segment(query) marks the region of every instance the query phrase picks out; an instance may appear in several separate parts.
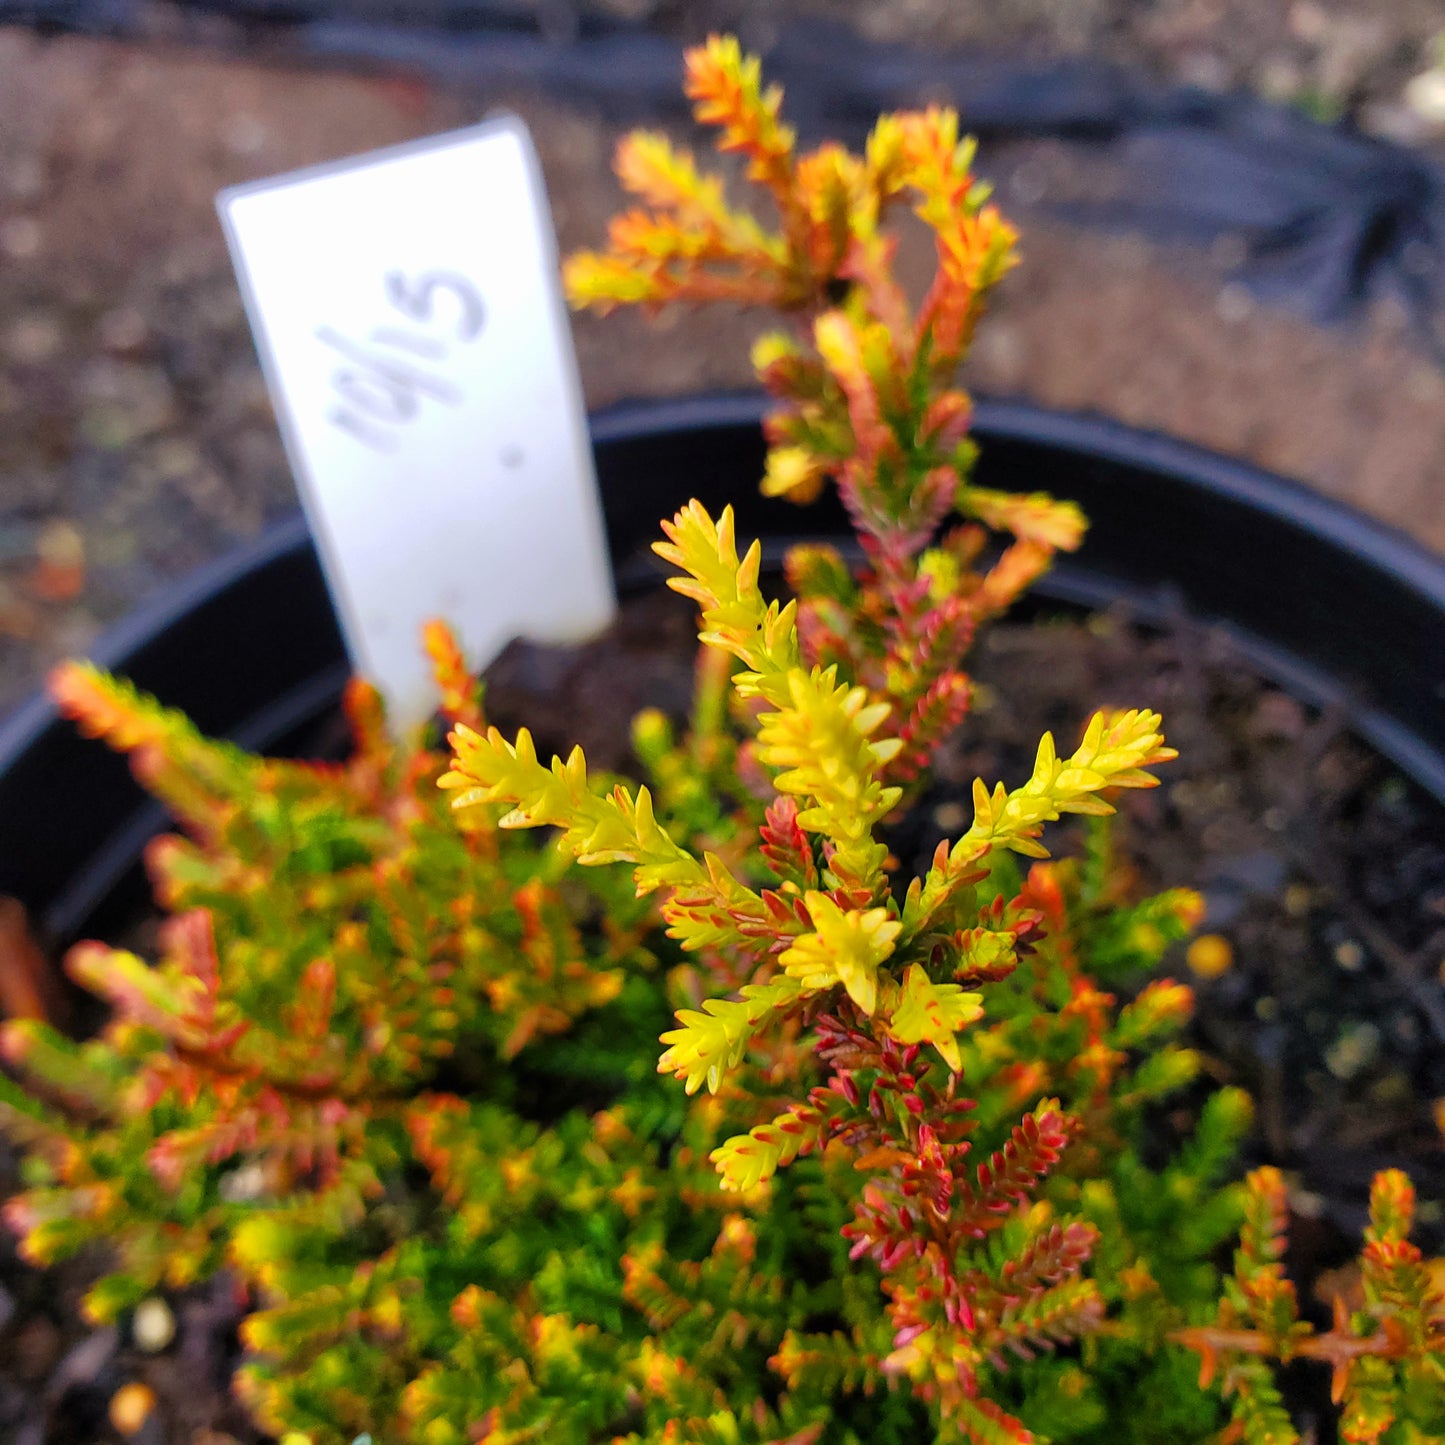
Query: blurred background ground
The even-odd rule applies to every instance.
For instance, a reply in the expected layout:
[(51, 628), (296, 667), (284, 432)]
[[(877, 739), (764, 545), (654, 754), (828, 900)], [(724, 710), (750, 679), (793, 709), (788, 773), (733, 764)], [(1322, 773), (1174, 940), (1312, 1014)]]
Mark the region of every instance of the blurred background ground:
[[(125, 11), (124, 38), (0, 29), (0, 714), (20, 700), (56, 657), (84, 649), (97, 632), (163, 583), (259, 531), (295, 499), (211, 201), (219, 187), (465, 124), (501, 104), (517, 109), (534, 129), (564, 249), (596, 241), (618, 197), (607, 164), (621, 124), (583, 96), (568, 102), (500, 69), (428, 78), (426, 66), (318, 65), (301, 29), (149, 5)], [(1396, 299), (1379, 300), (1326, 327), (1284, 304), (1264, 304), (1235, 277), (1243, 243), (1227, 234), (1206, 245), (1159, 242), (1124, 226), (1075, 223), (1066, 203), (1109, 195), (1118, 161), (1059, 139), (1034, 137), (987, 145), (984, 165), (1024, 233), (1024, 258), (983, 330), (970, 371), (977, 390), (1108, 414), (1253, 460), (1339, 497), (1445, 551), (1445, 376), (1439, 353)], [(518, 8), (517, 26), (563, 47), (604, 20), (680, 40), (729, 24), (763, 48), (799, 17), (844, 22), (871, 40), (1050, 63), (1072, 56), (1104, 57), (1160, 84), (1246, 90), (1409, 147), (1433, 165), (1445, 159), (1445, 70), (1436, 69), (1442, 14), (1433, 0), (1372, 5), (1264, 5), (1245, 0), (1013, 0), (996, 6), (924, 0), (803, 1), (543, 0)], [(670, 317), (645, 341), (636, 318), (577, 321), (577, 339), (589, 403), (745, 383), (749, 319)]]

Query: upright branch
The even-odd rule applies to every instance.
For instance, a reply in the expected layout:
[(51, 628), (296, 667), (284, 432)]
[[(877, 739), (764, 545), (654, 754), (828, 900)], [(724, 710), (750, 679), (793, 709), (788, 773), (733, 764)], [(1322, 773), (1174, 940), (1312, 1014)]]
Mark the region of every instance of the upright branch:
[[(912, 782), (967, 711), (971, 690), (959, 668), (980, 623), (1001, 611), (1048, 567), (1056, 551), (1078, 547), (1085, 525), (1077, 507), (1042, 495), (1012, 495), (972, 485), (971, 403), (955, 378), (991, 289), (1015, 265), (1015, 235), (972, 172), (974, 142), (959, 135), (957, 113), (940, 107), (882, 117), (858, 156), (831, 142), (800, 156), (793, 133), (780, 119), (781, 92), (761, 85), (759, 62), (742, 54), (735, 40), (716, 37), (687, 56), (687, 88), (699, 123), (720, 129), (719, 149), (744, 157), (748, 179), (767, 193), (778, 229), (728, 202), (725, 183), (658, 133), (635, 132), (617, 148), (616, 174), (640, 205), (612, 221), (607, 251), (576, 254), (565, 267), (572, 304), (597, 310), (726, 300), (780, 310), (788, 324), (761, 337), (753, 350), (758, 377), (779, 404), (766, 423), (769, 449), (762, 491), (804, 503), (833, 481), (854, 521), (868, 568), (856, 580), (831, 547), (798, 547), (789, 560), (788, 580), (798, 599), (798, 645), (805, 663), (839, 668), (839, 679), (888, 700), (898, 719), (898, 747), (884, 771), (890, 782)], [(907, 202), (934, 237), (935, 271), (916, 313), (893, 274), (892, 213)], [(987, 528), (1011, 534), (1012, 541), (993, 562), (981, 564)]]
[(1341, 1410), (1341, 1438), (1353, 1445), (1386, 1440), (1418, 1441), (1440, 1438), (1445, 1428), (1445, 1295), (1419, 1249), (1408, 1241), (1415, 1210), (1414, 1188), (1398, 1169), (1375, 1175), (1365, 1247), (1360, 1260), (1362, 1298), (1354, 1309), (1335, 1296), (1331, 1329), (1322, 1332), (1299, 1318), (1294, 1287), (1285, 1276), (1281, 1260), (1286, 1248), (1287, 1207), (1284, 1180), (1275, 1168), (1262, 1168), (1249, 1175), (1245, 1226), (1214, 1324), (1180, 1329), (1175, 1338), (1200, 1355), (1202, 1384), (1216, 1382), (1229, 1401), (1239, 1436), (1248, 1445), (1288, 1445), (1298, 1439), (1282, 1401), (1268, 1361), (1316, 1360), (1331, 1370), (1331, 1395)]
[(901, 745), (891, 708), (838, 679), (838, 665), (808, 665), (800, 644), (796, 604), (768, 601), (759, 587), (757, 545), (739, 556), (730, 509), (715, 522), (695, 500), (675, 516), (656, 550), (683, 573), (671, 584), (699, 603), (703, 644), (734, 659), (733, 689), (741, 702), (757, 705), (755, 753), (774, 790), (753, 851), (776, 870), (774, 886), (751, 887), (713, 855), (696, 856), (658, 822), (648, 788), (593, 790), (581, 752), (542, 764), (525, 730), (514, 740), (459, 724), (452, 733), (453, 768), (439, 780), (462, 812), (499, 811), (502, 828), (551, 826), (563, 848), (584, 864), (629, 863), (638, 893), (660, 892), (662, 917), (683, 949), (731, 956), (742, 987), (679, 1011), (657, 1068), (698, 1089), (733, 1097), (748, 1062), (798, 1034), (812, 1047), (818, 1084), (711, 1150), (724, 1190), (754, 1193), (794, 1159), (823, 1150), (848, 1157), (867, 1181), (844, 1233), (855, 1257), (869, 1256), (883, 1269), (896, 1337), (883, 1371), (908, 1377), (947, 1414), (979, 1420), (980, 1372), (1010, 1352), (1047, 1348), (1098, 1328), (1103, 1300), (1080, 1273), (1096, 1233), (1084, 1220), (1054, 1225), (1043, 1212), (1003, 1260), (978, 1255), (976, 1246), (1029, 1207), (1079, 1131), (1080, 1121), (1055, 1099), (1041, 1098), (1015, 1119), (981, 1163), (969, 1165), (974, 1103), (958, 1094), (968, 1033), (985, 1016), (985, 995), (958, 980), (1005, 979), (1039, 937), (1042, 916), (1027, 896), (983, 896), (976, 887), (1006, 852), (1045, 858), (1041, 827), (1066, 812), (1109, 814), (1106, 791), (1154, 786), (1148, 767), (1171, 758), (1154, 713), (1098, 714), (1074, 754), (1061, 760), (1046, 735), (1032, 777), (1019, 788), (975, 786), (975, 821), (952, 847), (942, 846), (930, 872), (901, 891), (890, 885), (879, 829), (901, 794), (882, 777)]
[[(1193, 994), (1155, 971), (1204, 910), (1188, 888), (1137, 900), (1106, 832), (1116, 799), (1174, 756), (1151, 710), (1098, 711), (1070, 750), (1043, 735), (1026, 779), (973, 783), (971, 810), (912, 879), (889, 850), (890, 829), (970, 702), (962, 661), (978, 629), (1083, 533), (1071, 505), (974, 485), (968, 399), (954, 379), (990, 290), (1013, 263), (1013, 233), (990, 204), (950, 110), (883, 116), (859, 156), (830, 144), (802, 154), (757, 61), (716, 39), (688, 55), (687, 94), (766, 200), (767, 221), (731, 205), (726, 184), (657, 134), (630, 137), (617, 168), (637, 206), (613, 222), (608, 250), (568, 265), (573, 300), (596, 307), (726, 299), (783, 312), (754, 355), (774, 398), (764, 491), (800, 502), (835, 484), (857, 531), (856, 547), (798, 546), (786, 560), (787, 600), (765, 589), (761, 549), (694, 501), (666, 522), (656, 550), (698, 611), (701, 649), (690, 732), (650, 709), (633, 726), (646, 785), (595, 776), (580, 748), (558, 758), (487, 726), (482, 694), (446, 629), (427, 629), (451, 751), (392, 742), (374, 689), (349, 689), (352, 755), (338, 765), (266, 761), (218, 743), (125, 684), (73, 665), (54, 681), (64, 711), (123, 753), (184, 829), (148, 855), (168, 922), (158, 963), (94, 944), (73, 951), (69, 967), (111, 1010), (100, 1037), (80, 1045), (37, 1019), (4, 1026), (0, 1080), (0, 1125), (31, 1149), (25, 1188), (4, 1211), (35, 1262), (108, 1242), (115, 1265), (86, 1301), (97, 1319), (229, 1265), (252, 1294), (237, 1390), (262, 1430), (296, 1445), (348, 1445), (362, 1437), (410, 1445), (822, 1445), (826, 1441), (963, 1445), (1284, 1445), (1295, 1438), (1273, 1367), (1297, 1359), (1330, 1369), (1345, 1441), (1413, 1445), (1445, 1439), (1445, 1308), (1432, 1266), (1408, 1240), (1415, 1196), (1403, 1174), (1377, 1177), (1358, 1289), (1325, 1331), (1303, 1322), (1284, 1266), (1286, 1186), (1274, 1169), (1228, 1182), (1252, 1109), (1237, 1088), (1177, 1098), (1205, 1065), (1181, 1040)], [(889, 222), (904, 203), (934, 236), (935, 270), (916, 310), (895, 278)], [(1080, 814), (1083, 856), (1053, 861), (1049, 826)], [(1240, 1234), (1231, 1276), (1217, 1264)]]

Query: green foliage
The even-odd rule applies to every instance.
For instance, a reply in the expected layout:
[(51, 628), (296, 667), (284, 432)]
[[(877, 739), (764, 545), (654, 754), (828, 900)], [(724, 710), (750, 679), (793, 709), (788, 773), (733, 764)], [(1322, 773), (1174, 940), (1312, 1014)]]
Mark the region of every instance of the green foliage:
[[(124, 684), (72, 665), (55, 680), (65, 710), (123, 752), (186, 829), (149, 855), (167, 923), (158, 964), (94, 944), (71, 954), (70, 971), (111, 1008), (101, 1036), (79, 1044), (40, 1024), (10, 1024), (0, 1042), (29, 1091), (0, 1076), (0, 1122), (31, 1148), (30, 1187), (6, 1207), (27, 1256), (41, 1264), (103, 1241), (114, 1259), (86, 1306), (99, 1319), (228, 1267), (251, 1296), (239, 1390), (261, 1424), (295, 1445), (372, 1439), (428, 1445), (853, 1445), (1292, 1441), (1272, 1362), (1306, 1358), (1332, 1370), (1345, 1440), (1417, 1445), (1445, 1434), (1445, 1305), (1408, 1233), (1414, 1198), (1402, 1174), (1379, 1176), (1362, 1264), (1363, 1303), (1320, 1333), (1302, 1321), (1282, 1266), (1285, 1186), (1272, 1169), (1229, 1182), (1251, 1107), (1238, 1090), (1214, 1091), (1179, 1131), (1173, 1123), (1203, 1062), (1179, 1041), (1193, 997), (1156, 969), (1202, 911), (1189, 890), (1132, 898), (1107, 832), (1114, 799), (1173, 757), (1153, 712), (1096, 713), (1065, 755), (1046, 734), (1026, 781), (974, 785), (972, 822), (914, 879), (899, 877), (888, 833), (969, 702), (962, 662), (976, 632), (1083, 531), (1070, 504), (973, 487), (967, 399), (952, 380), (989, 288), (1011, 265), (1012, 232), (988, 204), (950, 111), (884, 117), (859, 158), (831, 145), (801, 157), (755, 62), (716, 39), (689, 57), (688, 94), (772, 198), (777, 231), (729, 205), (723, 185), (657, 136), (634, 136), (618, 155), (621, 179), (645, 206), (613, 223), (610, 252), (571, 263), (573, 297), (594, 306), (724, 298), (773, 303), (796, 323), (758, 344), (760, 375), (778, 399), (764, 490), (801, 500), (834, 483), (857, 527), (862, 571), (825, 546), (793, 551), (787, 601), (765, 595), (758, 545), (739, 549), (732, 514), (682, 507), (656, 547), (699, 612), (702, 652), (691, 728), (647, 712), (634, 727), (644, 784), (593, 777), (581, 752), (543, 762), (526, 730), (509, 740), (485, 724), (480, 694), (444, 630), (428, 633), (452, 752), (389, 741), (375, 694), (352, 687), (353, 757), (340, 766), (261, 761), (219, 744)], [(906, 196), (935, 236), (937, 276), (915, 313), (892, 280), (885, 215)], [(1044, 830), (1066, 813), (1086, 817), (1084, 856), (1051, 862)], [(987, 528), (1012, 539), (984, 565)], [(1239, 1233), (1232, 1275), (1218, 1261)]]
[(1363, 1302), (1355, 1311), (1336, 1298), (1332, 1328), (1323, 1333), (1299, 1318), (1294, 1289), (1283, 1273), (1285, 1192), (1278, 1170), (1262, 1167), (1246, 1181), (1246, 1215), (1234, 1267), (1213, 1323), (1181, 1331), (1179, 1337), (1201, 1356), (1206, 1381), (1218, 1373), (1240, 1436), (1249, 1445), (1286, 1445), (1298, 1439), (1265, 1360), (1317, 1359), (1332, 1370), (1332, 1397), (1341, 1407), (1340, 1431), (1343, 1441), (1410, 1445), (1441, 1438), (1445, 1428), (1445, 1300), (1419, 1250), (1407, 1241), (1416, 1204), (1413, 1187), (1399, 1170), (1384, 1171), (1375, 1177), (1361, 1266)]

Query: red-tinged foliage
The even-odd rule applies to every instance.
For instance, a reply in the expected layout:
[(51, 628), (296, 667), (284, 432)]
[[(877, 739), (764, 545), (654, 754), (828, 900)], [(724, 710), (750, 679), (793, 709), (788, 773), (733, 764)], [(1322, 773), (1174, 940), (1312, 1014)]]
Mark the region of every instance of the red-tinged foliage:
[(684, 91), (693, 103), (698, 122), (720, 128), (719, 150), (741, 152), (748, 160), (750, 177), (772, 187), (782, 206), (791, 201), (794, 133), (780, 122), (781, 90), (776, 87), (762, 88), (760, 63), (756, 58), (744, 57), (735, 38), (715, 36), (707, 45), (687, 52)]
[[(727, 202), (725, 185), (655, 134), (639, 133), (618, 148), (618, 177), (647, 207), (614, 220), (607, 253), (583, 253), (568, 261), (567, 282), (575, 304), (606, 310), (618, 304), (768, 303), (795, 317), (794, 328), (762, 337), (753, 355), (760, 379), (781, 404), (765, 424), (770, 445), (764, 491), (807, 502), (831, 479), (858, 531), (869, 569), (856, 581), (837, 567), (797, 570), (791, 578), (799, 597), (798, 630), (808, 662), (834, 664), (912, 719), (894, 776), (912, 782), (967, 709), (967, 682), (955, 674), (979, 622), (1003, 609), (1048, 565), (1056, 549), (1077, 547), (1084, 525), (1076, 508), (1041, 497), (1010, 497), (969, 487), (971, 402), (952, 376), (992, 288), (1013, 265), (1014, 234), (990, 205), (953, 112), (939, 108), (882, 118), (859, 157), (830, 142), (802, 156), (781, 117), (781, 92), (763, 87), (758, 63), (725, 38), (689, 52), (687, 87), (699, 123), (720, 129), (719, 148), (745, 156), (747, 176), (767, 189), (782, 226), (777, 233)], [(936, 237), (937, 273), (916, 315), (890, 272), (895, 241), (884, 229), (889, 210), (908, 198)], [(954, 510), (1016, 536), (995, 566), (976, 572), (981, 528), (966, 526), (936, 542), (938, 530)]]
[(778, 797), (766, 810), (765, 820), (759, 831), (760, 853), (778, 880), (805, 890), (817, 886), (819, 879), (812, 843), (797, 821), (799, 809), (795, 798)]
[(62, 1022), (67, 1010), (44, 954), (31, 934), (25, 909), (17, 899), (0, 896), (0, 1018), (25, 1019)]
[[(688, 55), (687, 94), (766, 197), (774, 228), (729, 203), (726, 185), (658, 135), (636, 134), (618, 150), (618, 175), (638, 204), (611, 223), (609, 251), (568, 264), (573, 299), (597, 307), (722, 299), (775, 305), (788, 329), (761, 338), (754, 361), (774, 398), (764, 492), (803, 501), (834, 484), (857, 533), (855, 550), (800, 546), (785, 563), (791, 599), (766, 596), (762, 551), (694, 501), (662, 525), (673, 587), (698, 605), (703, 648), (689, 733), (651, 709), (633, 727), (648, 786), (590, 776), (581, 749), (551, 761), (491, 728), (455, 641), (437, 624), (426, 632), (454, 757), (392, 741), (376, 690), (356, 681), (346, 692), (353, 756), (330, 766), (259, 760), (202, 739), (185, 721), (84, 667), (60, 675), (63, 706), (123, 752), (188, 831), (148, 853), (171, 922), (158, 967), (94, 944), (70, 966), (112, 1009), (102, 1037), (79, 1046), (32, 1020), (0, 1032), (0, 1054), (33, 1081), (28, 1095), (0, 1073), (0, 1122), (32, 1149), (30, 1185), (6, 1212), (38, 1262), (106, 1240), (118, 1259), (87, 1305), (97, 1319), (229, 1264), (255, 1294), (238, 1391), (261, 1427), (295, 1444), (820, 1445), (824, 1439), (875, 1444), (1282, 1445), (1296, 1438), (1271, 1367), (1296, 1358), (1330, 1370), (1343, 1440), (1408, 1445), (1445, 1438), (1445, 1303), (1409, 1233), (1414, 1191), (1393, 1172), (1377, 1179), (1361, 1272), (1363, 1303), (1320, 1332), (1302, 1321), (1283, 1265), (1286, 1185), (1275, 1170), (1224, 1183), (1251, 1112), (1239, 1090), (1174, 1097), (1201, 1076), (1202, 1059), (1177, 1043), (1193, 994), (1152, 971), (1202, 914), (1202, 899), (1181, 888), (1142, 901), (1107, 837), (1113, 797), (1174, 756), (1152, 711), (1098, 712), (1065, 756), (1046, 733), (1026, 781), (973, 785), (973, 817), (918, 878), (903, 878), (893, 826), (972, 697), (963, 667), (977, 630), (1084, 534), (1072, 505), (974, 486), (969, 400), (954, 376), (991, 288), (1012, 264), (1013, 233), (990, 204), (951, 110), (882, 118), (859, 156), (829, 143), (801, 155), (756, 61), (717, 39)], [(936, 273), (916, 310), (894, 278), (890, 210), (911, 203), (935, 239)], [(1045, 830), (1068, 813), (1085, 818), (1083, 857), (1049, 864)], [(570, 862), (628, 869), (588, 886)], [(1216, 1262), (1242, 1221), (1232, 1278)], [(548, 828), (540, 847), (511, 832)]]
[[(1361, 1260), (1365, 1307), (1352, 1313), (1337, 1296), (1330, 1330), (1320, 1331), (1298, 1317), (1296, 1294), (1283, 1269), (1288, 1213), (1284, 1180), (1277, 1170), (1263, 1167), (1248, 1176), (1248, 1209), (1232, 1278), (1227, 1282), (1214, 1324), (1179, 1329), (1174, 1337), (1199, 1355), (1202, 1386), (1220, 1378), (1233, 1407), (1236, 1429), (1250, 1443), (1289, 1429), (1257, 1361), (1300, 1358), (1318, 1361), (1331, 1369), (1331, 1397), (1341, 1408), (1341, 1438), (1352, 1443), (1387, 1439), (1403, 1408), (1435, 1428), (1445, 1417), (1445, 1301), (1418, 1249), (1405, 1240), (1413, 1218), (1414, 1188), (1400, 1171), (1382, 1171), (1373, 1182), (1370, 1226)], [(1409, 1441), (1439, 1437), (1418, 1432), (1399, 1437)]]
[(891, 776), (902, 783), (913, 783), (925, 770), (941, 743), (951, 735), (967, 716), (972, 697), (972, 686), (966, 678), (956, 673), (949, 673), (939, 677), (915, 703), (907, 720), (899, 730), (903, 746), (893, 764)]

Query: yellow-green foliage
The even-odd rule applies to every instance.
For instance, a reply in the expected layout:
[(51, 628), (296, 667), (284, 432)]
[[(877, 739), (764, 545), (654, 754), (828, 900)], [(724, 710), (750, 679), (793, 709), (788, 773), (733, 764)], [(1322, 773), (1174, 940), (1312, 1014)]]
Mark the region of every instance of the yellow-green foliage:
[[(254, 1222), (257, 1199), (290, 1211), (300, 1190), (310, 1211), (350, 1217), (381, 1192), (419, 1093), (444, 1075), (496, 1071), (532, 1044), (617, 999), (637, 951), (636, 914), (620, 895), (580, 894), (554, 851), (510, 843), (489, 826), (457, 827), (438, 795), (439, 754), (397, 747), (387, 738), (376, 693), (357, 682), (348, 694), (355, 748), (343, 766), (256, 759), (202, 738), (183, 717), (81, 664), (57, 672), (53, 690), (85, 730), (130, 753), (138, 775), (169, 804), (188, 836), (158, 839), (148, 857), (158, 896), (170, 912), (157, 965), (99, 943), (77, 946), (67, 960), (71, 975), (110, 1005), (111, 1021), (97, 1039), (78, 1045), (42, 1023), (7, 1024), (0, 1048), (68, 1118), (0, 1083), (0, 1110), (36, 1142), (39, 1185), (6, 1207), (30, 1258), (43, 1263), (92, 1239), (118, 1246), (121, 1266), (91, 1296), (88, 1309), (103, 1319), (158, 1286), (181, 1286), (218, 1267), (240, 1218)], [(450, 692), (456, 716), (480, 720), (474, 685)], [(443, 687), (456, 680), (456, 657), (439, 629), (430, 640), (445, 656)]]
[[(1203, 1061), (1180, 1042), (1191, 991), (1153, 972), (1201, 913), (1188, 889), (1129, 900), (1108, 841), (1113, 800), (1174, 755), (1151, 711), (1096, 713), (1064, 757), (1046, 734), (1027, 780), (974, 784), (972, 821), (916, 878), (901, 878), (888, 835), (970, 701), (962, 662), (977, 630), (1084, 532), (1071, 504), (973, 487), (968, 400), (953, 378), (990, 288), (1013, 264), (1013, 233), (988, 203), (951, 111), (883, 117), (859, 157), (831, 144), (801, 155), (756, 62), (717, 39), (689, 55), (687, 92), (771, 201), (774, 228), (732, 206), (725, 185), (656, 135), (633, 136), (618, 153), (619, 175), (643, 206), (614, 221), (608, 251), (569, 264), (573, 299), (597, 307), (727, 299), (778, 307), (788, 325), (757, 344), (759, 375), (777, 399), (763, 490), (802, 501), (834, 483), (854, 520), (863, 569), (824, 545), (794, 549), (785, 601), (763, 585), (760, 551), (694, 501), (666, 523), (658, 551), (700, 613), (698, 692), (688, 733), (651, 711), (635, 727), (644, 783), (591, 776), (581, 752), (543, 762), (526, 730), (510, 740), (485, 725), (480, 695), (443, 630), (428, 635), (453, 752), (388, 741), (374, 694), (352, 688), (353, 758), (340, 766), (267, 762), (202, 739), (183, 718), (80, 666), (55, 684), (67, 712), (124, 752), (189, 833), (150, 854), (168, 923), (159, 964), (90, 944), (71, 955), (72, 972), (112, 1007), (102, 1035), (80, 1045), (40, 1025), (9, 1025), (2, 1047), (31, 1090), (0, 1076), (0, 1122), (32, 1147), (28, 1189), (6, 1208), (29, 1256), (42, 1263), (102, 1240), (114, 1262), (87, 1302), (99, 1318), (228, 1266), (251, 1294), (239, 1393), (286, 1445), (344, 1445), (362, 1432), (387, 1445), (916, 1445), (916, 1441), (1104, 1445), (1294, 1440), (1272, 1363), (1302, 1357), (1332, 1370), (1345, 1440), (1414, 1445), (1445, 1438), (1445, 1306), (1408, 1234), (1413, 1196), (1401, 1174), (1379, 1177), (1362, 1265), (1364, 1303), (1321, 1333), (1300, 1322), (1282, 1266), (1283, 1186), (1273, 1170), (1228, 1182), (1252, 1110), (1239, 1090), (1198, 1090)], [(892, 277), (888, 213), (907, 199), (936, 239), (936, 276), (915, 312)], [(1043, 831), (1066, 814), (1084, 815), (1082, 857), (1051, 862)], [(1216, 1260), (1243, 1225), (1232, 1277)], [(989, 562), (987, 528), (1007, 535)]]

